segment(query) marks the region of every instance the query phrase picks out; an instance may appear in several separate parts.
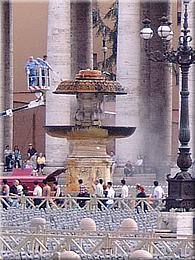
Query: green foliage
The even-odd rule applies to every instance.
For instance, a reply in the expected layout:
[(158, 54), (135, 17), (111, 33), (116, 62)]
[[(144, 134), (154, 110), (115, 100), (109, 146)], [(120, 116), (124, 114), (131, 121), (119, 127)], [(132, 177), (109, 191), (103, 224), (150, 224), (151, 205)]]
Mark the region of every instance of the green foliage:
[[(107, 42), (109, 46), (106, 46), (112, 51), (110, 56), (106, 59), (106, 68), (112, 68), (115, 64), (116, 66), (117, 48), (117, 39), (118, 19), (118, 0), (115, 0), (115, 1), (109, 9), (105, 16), (103, 18), (100, 12), (99, 8), (93, 10), (93, 28), (97, 29), (96, 35), (99, 36)], [(113, 24), (112, 28), (107, 25), (105, 21), (110, 20), (114, 23)]]

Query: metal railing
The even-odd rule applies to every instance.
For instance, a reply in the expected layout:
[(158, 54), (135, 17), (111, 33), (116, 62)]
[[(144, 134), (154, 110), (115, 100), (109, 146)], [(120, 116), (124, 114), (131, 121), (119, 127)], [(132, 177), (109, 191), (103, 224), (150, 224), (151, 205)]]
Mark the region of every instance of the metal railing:
[(140, 233), (130, 232), (132, 233), (124, 232), (102, 232), (104, 233), (77, 231), (78, 232), (66, 231), (52, 231), (41, 229), (42, 230), (36, 229), (37, 230), (26, 232), (19, 232), (15, 230), (7, 232), (2, 232), (0, 239), (2, 245), (0, 250), (3, 252), (9, 251), (10, 252), (19, 252), (24, 251), (33, 253), (49, 253), (53, 254), (60, 251), (67, 250), (72, 250), (82, 255), (108, 255), (106, 254), (128, 256), (134, 251), (141, 249), (147, 250), (149, 252), (155, 257), (161, 257), (161, 259), (167, 259), (171, 256), (171, 259), (180, 258), (185, 258), (192, 259), (193, 253), (193, 244), (195, 241), (195, 237), (191, 236), (178, 237), (174, 234), (166, 233)]
[(85, 197), (78, 197), (67, 195), (63, 197), (51, 197), (53, 196), (47, 197), (23, 196), (15, 196), (0, 196), (0, 206), (7, 209), (13, 207), (22, 207), (23, 209), (28, 208), (49, 208), (58, 209), (62, 208), (69, 209), (76, 208), (80, 209), (97, 210), (97, 209), (104, 210), (110, 210), (118, 208), (119, 209), (126, 209), (132, 211), (136, 209), (139, 209), (143, 211), (155, 211), (159, 212), (164, 206), (165, 200), (159, 200), (156, 204), (149, 198), (141, 198), (129, 197), (124, 199), (119, 197), (113, 198), (113, 204), (107, 206), (106, 202), (109, 198), (100, 198), (95, 196)]

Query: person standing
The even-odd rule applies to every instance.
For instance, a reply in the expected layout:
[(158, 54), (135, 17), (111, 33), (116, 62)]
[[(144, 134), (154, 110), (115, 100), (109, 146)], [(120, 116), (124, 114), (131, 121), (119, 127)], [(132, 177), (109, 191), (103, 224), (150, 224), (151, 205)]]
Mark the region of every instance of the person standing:
[(114, 200), (115, 192), (112, 186), (112, 182), (107, 182), (108, 193), (107, 196), (108, 199), (106, 203), (107, 207), (107, 208), (111, 208), (114, 203)]
[(41, 203), (42, 199), (41, 201), (42, 193), (42, 189), (39, 184), (38, 181), (34, 181), (34, 185), (35, 187), (33, 191), (33, 196), (35, 196), (39, 198), (34, 198), (34, 205), (37, 206)]
[(128, 187), (126, 184), (126, 182), (123, 178), (121, 181), (122, 186), (121, 191), (121, 198), (125, 199), (126, 198), (127, 198), (129, 194)]
[(28, 161), (29, 160), (31, 165), (32, 165), (33, 170), (33, 174), (34, 172), (36, 176), (37, 170), (37, 150), (33, 147), (32, 143), (29, 143), (29, 147), (27, 153), (28, 157)]
[(155, 207), (157, 207), (161, 201), (164, 195), (164, 191), (160, 185), (159, 185), (158, 181), (154, 181), (154, 187), (155, 187), (152, 195), (153, 205)]
[[(108, 194), (108, 189), (106, 184), (103, 184), (103, 198), (107, 198)], [(102, 202), (106, 208), (107, 205), (106, 203), (107, 201), (107, 199), (103, 199)]]
[(50, 65), (47, 61), (47, 55), (43, 55), (43, 58), (41, 58), (37, 57), (37, 63), (38, 61), (40, 68), (41, 66), (42, 85), (42, 86), (46, 86), (46, 84), (48, 88), (49, 86), (49, 72), (50, 70), (53, 71), (52, 67)]
[(138, 156), (137, 159), (136, 163), (135, 164), (136, 170), (137, 168), (137, 173), (139, 174), (143, 174), (143, 165), (144, 161), (142, 156)]
[[(4, 196), (7, 196), (8, 197), (10, 193), (10, 188), (8, 184), (7, 179), (3, 179), (2, 184), (1, 194)], [(8, 206), (2, 201), (3, 208), (7, 209)], [(9, 203), (9, 198), (3, 198), (8, 205)]]
[(10, 145), (6, 145), (4, 152), (5, 164), (5, 171), (11, 171), (13, 166), (13, 161), (14, 163), (13, 158), (13, 153), (9, 146)]
[[(138, 214), (140, 210), (140, 209), (144, 211), (145, 213), (148, 209), (148, 207), (145, 201), (141, 200), (139, 201), (138, 199), (138, 203), (136, 207), (137, 211)], [(136, 187), (138, 192), (136, 198), (140, 198), (142, 199), (147, 197), (145, 191), (144, 187), (142, 186), (136, 185)]]
[(62, 197), (62, 194), (60, 186), (57, 181), (54, 181), (53, 183), (54, 197), (59, 197), (56, 199), (54, 200), (58, 206), (62, 205), (64, 201), (65, 200), (58, 198), (61, 197)]
[[(103, 190), (103, 179), (100, 179), (96, 181), (96, 186), (95, 193), (98, 199), (99, 198), (103, 198), (104, 195)], [(101, 204), (98, 200), (98, 207), (101, 211)], [(103, 201), (99, 199), (101, 202)]]
[(36, 86), (38, 82), (37, 81), (37, 75), (39, 64), (37, 60), (35, 60), (33, 56), (30, 56), (28, 61), (27, 62), (25, 66), (26, 75), (28, 76), (28, 82), (29, 88)]
[(43, 180), (43, 185), (42, 196), (47, 198), (43, 198), (46, 200), (42, 205), (42, 208), (49, 208), (49, 202), (48, 198), (50, 198), (51, 192), (51, 188), (48, 184), (47, 180)]
[[(80, 179), (78, 180), (79, 186), (79, 192), (78, 197), (89, 197), (89, 194), (87, 188), (84, 184), (82, 179)], [(86, 204), (86, 199), (78, 199), (77, 203), (78, 202), (80, 207), (84, 207)]]
[(21, 153), (17, 145), (15, 145), (14, 148), (13, 152), (14, 162), (14, 168), (21, 168), (21, 160), (22, 158)]
[(23, 196), (23, 186), (20, 180), (16, 180), (17, 182), (17, 191), (18, 193), (17, 194), (21, 196), (22, 194)]

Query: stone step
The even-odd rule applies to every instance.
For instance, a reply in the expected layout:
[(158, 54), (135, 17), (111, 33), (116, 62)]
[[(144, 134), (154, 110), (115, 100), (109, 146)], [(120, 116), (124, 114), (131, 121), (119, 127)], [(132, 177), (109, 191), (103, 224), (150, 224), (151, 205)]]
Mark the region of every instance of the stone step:
[(127, 177), (123, 175), (119, 176), (113, 176), (113, 183), (116, 185), (120, 185), (121, 181), (122, 178), (123, 180), (123, 177), (126, 181), (127, 185), (134, 185), (138, 183), (145, 186), (153, 185), (154, 180), (156, 180), (156, 175), (154, 174), (144, 174), (146, 175), (142, 174), (138, 174), (131, 176)]

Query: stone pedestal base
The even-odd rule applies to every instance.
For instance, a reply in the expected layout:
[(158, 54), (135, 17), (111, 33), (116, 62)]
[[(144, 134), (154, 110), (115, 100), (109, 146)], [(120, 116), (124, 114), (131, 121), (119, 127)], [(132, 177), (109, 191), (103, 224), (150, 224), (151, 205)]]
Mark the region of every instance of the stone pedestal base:
[(177, 233), (178, 236), (183, 235), (192, 235), (193, 233), (193, 221), (195, 213), (193, 212), (161, 212), (161, 215), (159, 219), (158, 225), (158, 229), (169, 230), (170, 230), (175, 233)]
[(78, 180), (82, 178), (85, 185), (86, 185), (90, 193), (93, 192), (92, 184), (93, 184), (96, 179), (102, 178), (105, 184), (106, 183), (112, 180), (110, 169), (111, 165), (111, 161), (107, 158), (69, 158), (68, 161), (68, 171), (66, 175), (66, 181), (65, 179), (67, 190), (67, 192), (78, 192), (79, 190)]
[(94, 191), (93, 190), (92, 185), (96, 179), (102, 178), (106, 184), (108, 181), (112, 181), (111, 170), (110, 171), (112, 162), (109, 155), (107, 155), (106, 150), (106, 143), (104, 140), (100, 140), (94, 139), (96, 140), (76, 140), (72, 141), (72, 146), (73, 150), (67, 161), (68, 171), (66, 175), (66, 180), (65, 180), (67, 188), (67, 192), (78, 192), (79, 190), (78, 179), (83, 179), (84, 184), (85, 184), (90, 192)]

